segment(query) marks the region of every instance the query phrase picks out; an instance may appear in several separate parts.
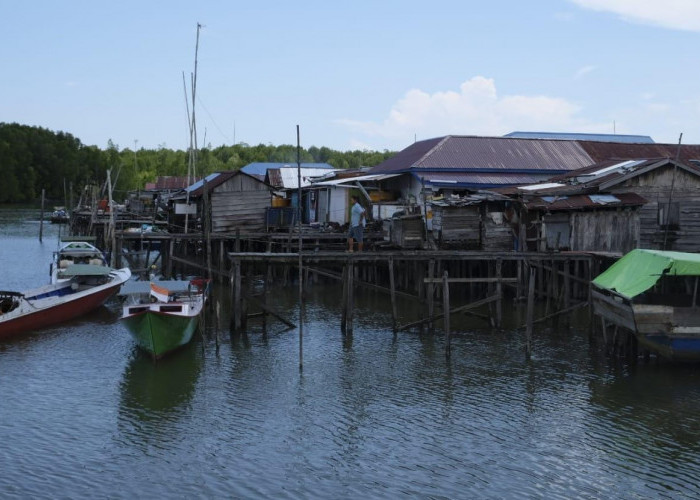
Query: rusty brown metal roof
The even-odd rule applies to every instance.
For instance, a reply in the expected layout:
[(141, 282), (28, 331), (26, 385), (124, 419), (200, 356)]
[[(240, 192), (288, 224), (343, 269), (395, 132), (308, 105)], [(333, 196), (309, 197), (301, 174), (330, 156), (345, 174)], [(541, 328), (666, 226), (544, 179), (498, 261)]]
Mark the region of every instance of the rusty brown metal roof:
[(646, 204), (647, 200), (641, 196), (635, 193), (616, 193), (613, 195), (609, 195), (604, 198), (598, 195), (586, 195), (582, 194), (569, 196), (556, 196), (546, 197), (538, 196), (524, 203), (529, 209), (534, 209), (551, 211), (570, 210), (596, 209), (610, 207), (640, 206)]
[[(675, 159), (678, 152), (678, 144), (664, 144), (620, 143), (589, 141), (578, 141), (581, 146), (593, 160), (593, 164), (608, 160), (619, 159), (656, 158), (668, 158)], [(685, 162), (692, 160), (700, 160), (700, 145), (681, 145), (679, 160)]]
[(523, 173), (547, 172), (554, 174), (584, 167), (594, 162), (577, 141), (567, 140), (518, 139), (514, 138), (466, 136), (448, 136), (414, 144), (372, 169), (371, 173), (425, 170), (442, 171), (457, 170), (486, 173), (496, 170)]
[(491, 173), (477, 173), (454, 171), (450, 172), (416, 171), (412, 174), (418, 178), (421, 182), (435, 186), (446, 187), (454, 186), (456, 188), (473, 188), (486, 189), (492, 187), (515, 185), (516, 186), (536, 183), (546, 179), (551, 175), (545, 174), (525, 174), (501, 172), (495, 171)]

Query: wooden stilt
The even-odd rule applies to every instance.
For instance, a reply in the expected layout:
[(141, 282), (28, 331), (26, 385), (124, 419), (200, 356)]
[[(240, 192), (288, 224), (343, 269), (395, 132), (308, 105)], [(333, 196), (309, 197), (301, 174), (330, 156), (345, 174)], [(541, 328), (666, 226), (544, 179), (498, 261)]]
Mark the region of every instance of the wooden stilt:
[(354, 276), (355, 272), (353, 260), (350, 260), (348, 264), (347, 293), (347, 308), (346, 331), (346, 335), (352, 335), (353, 333), (354, 300)]
[(498, 259), (496, 262), (496, 277), (498, 281), (496, 283), (496, 295), (499, 297), (496, 303), (496, 326), (501, 329), (502, 325), (502, 311), (503, 297), (502, 274), (502, 260)]
[(173, 271), (173, 259), (172, 259), (174, 248), (174, 241), (172, 238), (169, 243), (168, 257), (168, 261), (166, 267), (166, 278), (168, 279), (172, 279)]
[(40, 243), (42, 242), (43, 236), (43, 227), (44, 217), (45, 195), (45, 189), (42, 189), (41, 198), (40, 224), (39, 239)]
[(531, 267), (529, 275), (527, 307), (526, 330), (526, 358), (529, 360), (531, 356), (532, 348), (533, 321), (534, 311), (534, 301), (535, 279), (535, 269)]
[(395, 287), (394, 266), (394, 262), (393, 258), (389, 258), (388, 263), (389, 270), (390, 292), (392, 312), (392, 328), (395, 335), (397, 328), (397, 313), (396, 292)]
[(444, 321), (445, 339), (446, 344), (445, 347), (445, 354), (447, 359), (449, 359), (451, 355), (451, 339), (450, 316), (449, 284), (448, 279), (448, 271), (444, 271), (443, 278), (442, 296), (443, 300)]
[(433, 332), (434, 301), (434, 285), (432, 281), (434, 277), (435, 263), (435, 259), (430, 259), (428, 263), (428, 267), (427, 276), (431, 281), (427, 284), (426, 289), (427, 298), (428, 320), (429, 318), (428, 329), (429, 333)]
[(232, 330), (237, 333), (241, 330), (242, 322), (241, 314), (242, 316), (241, 279), (241, 260), (235, 259), (233, 263), (233, 271), (231, 276), (232, 284), (231, 282), (232, 290)]
[(347, 295), (348, 293), (348, 263), (346, 262), (343, 268), (341, 286), (342, 286), (341, 313), (341, 332), (345, 335), (347, 332), (347, 325), (348, 303)]
[(219, 242), (219, 265), (218, 263), (219, 271), (219, 281), (223, 283), (223, 274), (225, 270), (225, 262), (224, 258), (225, 254), (225, 243), (222, 238)]

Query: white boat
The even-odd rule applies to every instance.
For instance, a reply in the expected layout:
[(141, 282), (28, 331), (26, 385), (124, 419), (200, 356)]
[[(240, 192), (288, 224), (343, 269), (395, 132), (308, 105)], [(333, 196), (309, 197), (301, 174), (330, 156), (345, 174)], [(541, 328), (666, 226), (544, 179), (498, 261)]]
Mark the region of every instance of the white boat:
[(54, 252), (53, 261), (51, 265), (50, 274), (51, 278), (50, 283), (54, 284), (69, 279), (74, 274), (70, 268), (75, 265), (83, 265), (100, 266), (109, 269), (107, 259), (102, 251), (90, 243), (85, 241), (71, 241), (65, 243), (58, 251)]
[(0, 338), (3, 338), (57, 324), (83, 315), (101, 306), (131, 277), (129, 268), (114, 270), (102, 266), (78, 265), (72, 265), (70, 276), (66, 273), (61, 281), (23, 292), (0, 292)]

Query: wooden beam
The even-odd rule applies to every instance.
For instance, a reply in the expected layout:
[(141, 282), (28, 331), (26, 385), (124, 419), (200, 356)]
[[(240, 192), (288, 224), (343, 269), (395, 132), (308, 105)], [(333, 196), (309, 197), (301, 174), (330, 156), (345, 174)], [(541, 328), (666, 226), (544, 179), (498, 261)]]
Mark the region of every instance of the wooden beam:
[[(466, 305), (458, 307), (449, 311), (450, 315), (451, 314), (462, 312), (488, 304), (497, 300), (499, 298), (495, 295)], [(424, 319), (403, 325), (397, 328), (398, 331), (409, 329), (426, 323), (430, 321), (435, 321), (444, 318), (444, 313), (435, 316), (431, 319)]]

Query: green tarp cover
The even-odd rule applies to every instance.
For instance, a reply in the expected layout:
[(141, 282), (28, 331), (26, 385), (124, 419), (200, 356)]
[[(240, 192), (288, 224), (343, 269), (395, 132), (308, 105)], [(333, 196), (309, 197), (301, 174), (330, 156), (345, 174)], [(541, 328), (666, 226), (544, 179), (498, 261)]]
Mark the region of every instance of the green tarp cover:
[(594, 279), (593, 283), (599, 287), (615, 291), (624, 296), (631, 298), (636, 296), (653, 287), (663, 274), (685, 276), (700, 275), (700, 254), (679, 252), (637, 249), (630, 252), (621, 258), (607, 270)]

